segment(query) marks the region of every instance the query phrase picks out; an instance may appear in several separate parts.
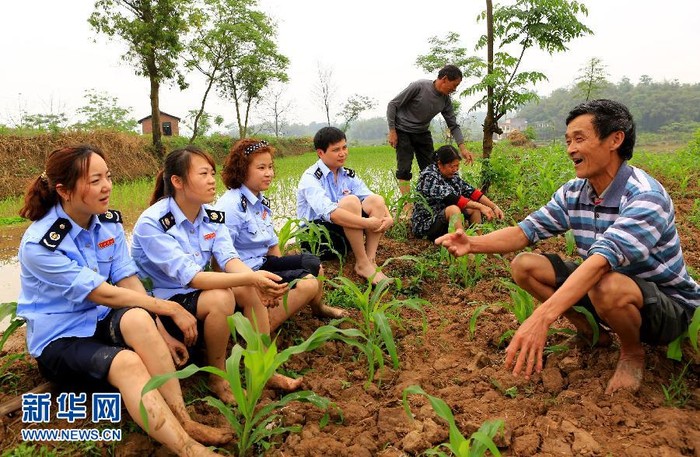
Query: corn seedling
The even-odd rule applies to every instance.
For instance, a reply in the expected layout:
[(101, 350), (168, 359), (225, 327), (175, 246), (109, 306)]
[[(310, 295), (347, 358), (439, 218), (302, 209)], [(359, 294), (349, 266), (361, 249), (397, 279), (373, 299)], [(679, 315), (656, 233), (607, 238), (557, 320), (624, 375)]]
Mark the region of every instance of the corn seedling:
[(2, 337), (0, 337), (0, 352), (6, 342), (13, 333), (25, 323), (24, 319), (16, 317), (17, 304), (16, 302), (0, 303), (0, 322), (7, 318), (10, 318), (10, 323), (3, 333)]
[(389, 354), (394, 368), (398, 368), (399, 364), (391, 323), (400, 323), (399, 311), (403, 308), (408, 308), (420, 312), (422, 316), (424, 330), (426, 325), (423, 307), (428, 302), (419, 298), (409, 298), (401, 300), (395, 298), (385, 302), (381, 301), (388, 292), (391, 282), (387, 280), (380, 281), (377, 285), (367, 284), (363, 290), (346, 277), (339, 276), (328, 282), (334, 287), (342, 291), (353, 299), (355, 306), (361, 313), (361, 319), (345, 318), (357, 327), (361, 335), (358, 341), (352, 344), (362, 350), (367, 357), (368, 369), (368, 383), (373, 382), (376, 367), (381, 369), (384, 365), (384, 355)]
[[(448, 274), (451, 283), (466, 288), (473, 287), (486, 273), (485, 264), (486, 258), (486, 254), (470, 254), (459, 257), (454, 257), (443, 247), (440, 248), (440, 261), (448, 264)], [(449, 233), (454, 232), (454, 223), (459, 219), (463, 220), (462, 214), (457, 214), (450, 218)], [(469, 236), (477, 235), (476, 227), (470, 227), (465, 229), (465, 233)]]
[(689, 388), (685, 380), (685, 376), (690, 363), (689, 361), (677, 376), (671, 375), (670, 381), (668, 385), (661, 385), (664, 396), (664, 405), (669, 407), (682, 408), (690, 399), (692, 395), (692, 392)]
[(441, 447), (447, 449), (456, 457), (481, 457), (489, 450), (495, 457), (501, 455), (493, 439), (496, 435), (504, 430), (504, 421), (500, 419), (487, 421), (476, 431), (469, 438), (465, 438), (457, 426), (453, 413), (447, 404), (441, 399), (427, 394), (420, 386), (414, 385), (403, 390), (403, 405), (407, 415), (413, 420), (413, 416), (406, 396), (414, 394), (421, 395), (428, 399), (433, 409), (437, 415), (449, 424), (449, 442), (441, 444), (425, 453), (427, 454), (447, 457), (448, 454), (440, 450)]
[(676, 339), (669, 344), (667, 348), (667, 357), (674, 360), (679, 361), (682, 359), (682, 344), (685, 339), (688, 338), (692, 346), (696, 352), (700, 352), (698, 345), (698, 335), (700, 332), (700, 308), (696, 308), (691, 321), (687, 330), (684, 332)]
[(297, 243), (312, 254), (321, 257), (328, 253), (335, 255), (341, 263), (341, 270), (343, 258), (341, 254), (334, 248), (331, 240), (331, 236), (327, 228), (321, 225), (311, 222), (304, 222), (304, 225), (298, 227), (294, 234)]
[[(320, 327), (306, 340), (302, 343), (278, 352), (275, 342), (268, 337), (255, 331), (250, 321), (239, 312), (228, 318), (228, 322), (232, 335), (239, 334), (246, 344), (245, 348), (237, 341), (225, 363), (225, 371), (211, 366), (201, 367), (190, 365), (176, 372), (155, 376), (143, 387), (142, 396), (148, 392), (157, 388), (173, 377), (183, 379), (201, 371), (219, 376), (229, 382), (236, 404), (228, 405), (216, 398), (210, 396), (203, 398), (207, 403), (217, 408), (227, 420), (237, 436), (237, 456), (243, 457), (249, 454), (254, 445), (265, 443), (270, 437), (291, 431), (295, 432), (300, 430), (299, 426), (285, 427), (272, 425), (280, 416), (275, 412), (292, 401), (307, 402), (324, 410), (334, 405), (329, 400), (310, 391), (301, 391), (288, 394), (279, 400), (268, 403), (262, 407), (258, 406), (264, 387), (281, 366), (293, 355), (312, 350), (332, 338), (352, 340), (360, 336), (356, 329), (341, 329), (328, 325)], [(142, 402), (140, 407), (141, 417), (148, 428), (148, 418)], [(327, 421), (327, 416), (321, 421)]]
[(566, 248), (566, 252), (567, 256), (571, 257), (575, 254), (576, 250), (576, 245), (575, 238), (573, 232), (573, 230), (568, 230), (565, 234)]

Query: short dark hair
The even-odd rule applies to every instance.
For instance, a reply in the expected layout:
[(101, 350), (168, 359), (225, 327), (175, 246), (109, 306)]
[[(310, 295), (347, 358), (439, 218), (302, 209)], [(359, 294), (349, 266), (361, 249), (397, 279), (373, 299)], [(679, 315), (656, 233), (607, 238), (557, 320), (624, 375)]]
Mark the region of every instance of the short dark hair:
[(337, 143), (342, 140), (347, 140), (345, 133), (341, 130), (335, 127), (324, 127), (315, 134), (313, 141), (315, 150), (319, 150), (326, 151), (330, 145)]
[(597, 99), (579, 104), (570, 111), (566, 119), (566, 126), (574, 119), (579, 116), (587, 114), (592, 114), (593, 118), (592, 122), (599, 139), (604, 139), (614, 132), (618, 131), (622, 131), (625, 137), (617, 152), (623, 160), (628, 160), (632, 158), (634, 146), (636, 141), (636, 127), (632, 116), (629, 110), (626, 106), (619, 102), (606, 99)]
[(443, 165), (454, 162), (456, 160), (461, 160), (460, 156), (457, 150), (454, 146), (450, 145), (445, 145), (438, 148), (435, 152), (434, 157), (436, 162)]
[(454, 65), (448, 64), (443, 67), (443, 68), (439, 70), (438, 75), (438, 80), (446, 76), (449, 81), (459, 80), (463, 79), (463, 75), (461, 71), (458, 67)]

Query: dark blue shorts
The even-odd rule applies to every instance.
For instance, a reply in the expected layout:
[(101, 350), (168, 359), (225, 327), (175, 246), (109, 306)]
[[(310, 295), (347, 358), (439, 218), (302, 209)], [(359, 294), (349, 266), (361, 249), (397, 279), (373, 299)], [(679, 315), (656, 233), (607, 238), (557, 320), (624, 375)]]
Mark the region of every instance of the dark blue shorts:
[[(635, 282), (641, 291), (643, 298), (643, 305), (640, 311), (642, 322), (640, 332), (640, 338), (642, 342), (653, 345), (664, 345), (673, 341), (687, 329), (692, 317), (690, 311), (659, 290), (656, 284), (630, 275), (626, 275)], [(573, 262), (563, 260), (556, 254), (543, 254), (553, 266), (556, 276), (556, 290), (560, 287), (569, 276), (579, 265)], [(596, 313), (595, 308), (586, 294), (576, 305), (585, 307), (593, 316), (597, 322), (609, 328), (608, 324)]]
[[(177, 294), (167, 299), (178, 303), (186, 310), (196, 318), (197, 314), (198, 300), (203, 290), (197, 290), (184, 294)], [(160, 321), (171, 336), (182, 342), (184, 341), (184, 335), (181, 330), (173, 320), (167, 316), (160, 316)], [(196, 346), (203, 341), (203, 322), (197, 320), (198, 330), (197, 340), (194, 346)]]
[(106, 381), (114, 357), (121, 351), (128, 348), (123, 338), (120, 328), (120, 321), (124, 314), (134, 308), (121, 308), (111, 310), (104, 319), (98, 322), (94, 335), (90, 337), (67, 337), (56, 339), (46, 346), (37, 360), (40, 372), (46, 379), (61, 384), (73, 384), (77, 382)]
[[(319, 257), (308, 253), (293, 255), (288, 255), (280, 257), (274, 256), (267, 256), (265, 261), (259, 269), (268, 271), (276, 274), (282, 278), (282, 282), (290, 283), (296, 279), (300, 279), (309, 275), (318, 276), (320, 269), (320, 261)], [(291, 285), (292, 288), (296, 285)]]

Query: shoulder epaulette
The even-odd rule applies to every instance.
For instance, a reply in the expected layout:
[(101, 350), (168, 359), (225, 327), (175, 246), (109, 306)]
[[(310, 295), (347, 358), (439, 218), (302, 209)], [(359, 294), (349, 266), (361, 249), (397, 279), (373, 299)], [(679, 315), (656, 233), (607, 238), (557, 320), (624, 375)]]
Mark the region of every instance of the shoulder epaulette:
[(39, 243), (51, 251), (55, 251), (60, 244), (72, 228), (72, 225), (68, 219), (62, 218), (58, 218), (45, 234)]
[(104, 213), (99, 215), (98, 218), (101, 222), (105, 222), (122, 223), (122, 216), (120, 212), (116, 210), (108, 210), (108, 211)]
[(166, 231), (166, 232), (175, 225), (175, 220), (174, 215), (170, 212), (169, 212), (159, 219), (159, 221), (164, 231)]
[(314, 173), (314, 176), (319, 180), (323, 177), (323, 173), (319, 166)]
[(245, 196), (241, 195), (241, 207), (244, 212), (247, 211), (248, 202)]
[(264, 196), (263, 196), (261, 200), (262, 205), (268, 208), (270, 208), (270, 202), (268, 198)]
[(354, 178), (356, 174), (354, 170), (349, 168), (345, 168), (346, 174), (348, 177), (353, 178)]
[(224, 223), (225, 221), (225, 212), (211, 209), (206, 209), (205, 207), (205, 211), (210, 221), (210, 222), (217, 223)]

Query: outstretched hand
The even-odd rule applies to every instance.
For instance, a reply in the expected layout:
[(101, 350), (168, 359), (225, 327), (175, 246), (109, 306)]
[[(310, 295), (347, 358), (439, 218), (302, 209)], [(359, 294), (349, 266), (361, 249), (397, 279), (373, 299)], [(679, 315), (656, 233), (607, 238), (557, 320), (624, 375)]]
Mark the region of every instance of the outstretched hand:
[(469, 238), (462, 229), (457, 229), (455, 232), (444, 235), (435, 240), (435, 244), (443, 246), (454, 256), (459, 257), (468, 254), (470, 251), (470, 247)]
[(543, 356), (549, 325), (542, 319), (533, 314), (521, 324), (520, 328), (516, 332), (506, 350), (506, 356), (505, 365), (506, 369), (510, 369), (514, 363), (513, 375), (518, 376), (523, 371), (525, 378), (529, 380), (533, 370), (539, 374), (543, 368)]

